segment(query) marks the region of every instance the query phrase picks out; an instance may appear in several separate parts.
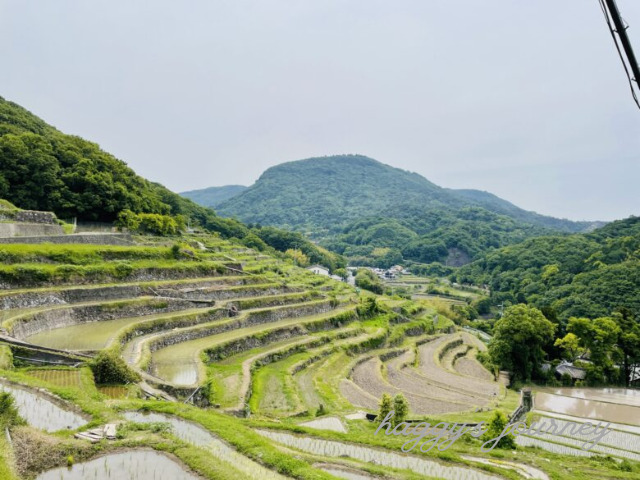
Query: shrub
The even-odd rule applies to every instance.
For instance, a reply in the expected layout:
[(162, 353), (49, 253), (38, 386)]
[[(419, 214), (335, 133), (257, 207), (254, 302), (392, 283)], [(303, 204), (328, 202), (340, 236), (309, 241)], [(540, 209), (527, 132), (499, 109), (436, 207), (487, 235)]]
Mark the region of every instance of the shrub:
[(393, 402), (395, 414), (394, 417), (394, 423), (398, 424), (406, 420), (409, 410), (409, 406), (407, 401), (403, 394), (400, 393), (394, 396)]
[(20, 425), (25, 423), (23, 419), (19, 415), (13, 396), (7, 392), (0, 392), (0, 426), (5, 428), (14, 425)]
[[(386, 417), (392, 410), (393, 406), (392, 405), (392, 399), (390, 395), (385, 392), (382, 396), (379, 406), (379, 412), (376, 418), (376, 422), (382, 422)], [(393, 423), (393, 419), (391, 419), (391, 423)]]
[[(485, 442), (488, 442), (499, 437), (502, 433), (507, 425), (508, 421), (506, 415), (501, 411), (497, 410), (494, 413), (489, 423), (489, 426), (486, 432), (482, 435), (481, 440)], [(510, 434), (502, 437), (497, 441), (496, 448), (507, 449), (515, 449), (516, 447), (514, 436)], [(487, 444), (487, 448), (491, 448), (494, 442)]]
[(93, 361), (90, 366), (93, 372), (96, 384), (123, 384), (131, 382), (136, 382), (140, 380), (139, 375), (128, 367), (124, 360), (118, 356), (116, 352), (112, 351), (101, 351)]
[(378, 314), (384, 311), (382, 307), (378, 303), (376, 297), (368, 296), (363, 298), (362, 298), (360, 303), (357, 307), (357, 312), (359, 317), (363, 319), (371, 318)]
[(355, 285), (359, 287), (377, 294), (382, 294), (384, 290), (383, 284), (379, 278), (371, 271), (362, 267), (361, 269), (358, 269), (355, 279)]

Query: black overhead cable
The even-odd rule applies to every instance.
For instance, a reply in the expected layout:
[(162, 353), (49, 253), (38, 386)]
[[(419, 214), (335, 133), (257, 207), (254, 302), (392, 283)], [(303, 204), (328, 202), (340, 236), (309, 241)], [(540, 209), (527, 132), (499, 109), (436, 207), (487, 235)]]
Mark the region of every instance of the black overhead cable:
[[(618, 10), (615, 0), (599, 0), (600, 5), (605, 16), (606, 22), (623, 65), (628, 79), (632, 95), (637, 106), (640, 108), (640, 101), (636, 92), (636, 88), (640, 87), (640, 68), (637, 61), (632, 47), (626, 32), (628, 25), (625, 26)], [(621, 44), (626, 56), (626, 61), (620, 46)]]

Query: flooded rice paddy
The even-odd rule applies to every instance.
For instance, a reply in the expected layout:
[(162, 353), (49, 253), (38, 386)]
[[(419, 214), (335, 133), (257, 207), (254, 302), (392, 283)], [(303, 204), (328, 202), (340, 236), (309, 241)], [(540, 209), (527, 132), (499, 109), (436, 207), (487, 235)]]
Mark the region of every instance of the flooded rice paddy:
[(336, 417), (323, 417), (325, 418), (320, 418), (299, 424), (300, 426), (305, 427), (323, 430), (327, 430), (339, 432), (344, 433), (348, 433), (344, 425), (340, 419)]
[(177, 417), (155, 413), (125, 412), (124, 416), (127, 420), (138, 423), (153, 423), (160, 422), (169, 423), (175, 436), (186, 442), (205, 449), (212, 453), (217, 458), (230, 464), (244, 476), (240, 478), (260, 480), (286, 480), (286, 478), (270, 470), (242, 455), (212, 434), (203, 427)]
[[(534, 405), (536, 410), (546, 411), (578, 417), (588, 420), (604, 420), (619, 423), (640, 426), (640, 406), (635, 406), (638, 399), (633, 390), (628, 390), (629, 394), (621, 394), (625, 389), (610, 389), (619, 391), (609, 396), (606, 392), (607, 389), (555, 389), (562, 394), (549, 393), (545, 390), (535, 393)], [(617, 403), (621, 401), (630, 403)]]
[(326, 472), (338, 478), (349, 480), (375, 480), (379, 478), (368, 475), (352, 469), (347, 469), (336, 466), (328, 465), (321, 465), (315, 467)]
[(66, 429), (76, 429), (88, 423), (82, 416), (74, 412), (63, 409), (51, 400), (47, 399), (44, 395), (40, 394), (24, 389), (0, 383), (0, 390), (11, 393), (14, 397), (16, 406), (21, 417), (25, 419), (29, 425), (50, 432)]
[(119, 330), (129, 325), (141, 322), (150, 319), (143, 317), (132, 317), (112, 320), (86, 323), (82, 324), (48, 330), (26, 337), (25, 341), (37, 345), (52, 348), (77, 351), (90, 350), (99, 350), (105, 348), (110, 341), (115, 338)]
[(253, 325), (249, 327), (233, 330), (175, 344), (158, 350), (152, 354), (152, 374), (158, 378), (175, 385), (184, 386), (196, 385), (203, 374), (204, 367), (199, 359), (199, 353), (207, 348), (267, 330), (294, 325), (300, 325), (315, 320), (332, 316), (343, 310), (337, 309), (330, 312), (311, 316), (287, 318), (279, 321)]
[(610, 388), (546, 388), (541, 390), (551, 394), (591, 400), (600, 401), (610, 403), (615, 403), (633, 406), (640, 407), (640, 389)]
[(419, 474), (447, 480), (496, 480), (501, 477), (466, 467), (443, 464), (439, 462), (401, 453), (396, 453), (379, 449), (309, 437), (303, 437), (286, 433), (263, 430), (255, 430), (265, 437), (289, 447), (298, 449), (312, 454), (330, 457), (348, 456), (354, 459), (383, 466), (400, 469), (407, 469)]
[(39, 475), (35, 480), (83, 480), (87, 479), (100, 480), (177, 480), (197, 480), (201, 478), (189, 472), (178, 463), (167, 456), (155, 451), (141, 450), (110, 454), (87, 462), (76, 464), (69, 468), (63, 467), (47, 471)]

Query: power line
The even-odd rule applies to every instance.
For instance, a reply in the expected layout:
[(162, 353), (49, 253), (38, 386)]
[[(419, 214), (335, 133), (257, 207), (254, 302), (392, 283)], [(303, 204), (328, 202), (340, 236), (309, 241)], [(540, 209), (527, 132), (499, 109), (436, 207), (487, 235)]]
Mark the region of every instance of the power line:
[[(640, 101), (635, 91), (640, 80), (640, 68), (637, 61), (632, 47), (626, 32), (628, 25), (624, 24), (616, 4), (614, 0), (599, 0), (600, 5), (610, 32), (627, 76), (632, 95), (636, 104), (640, 109)], [(624, 56), (622, 51), (624, 49)]]

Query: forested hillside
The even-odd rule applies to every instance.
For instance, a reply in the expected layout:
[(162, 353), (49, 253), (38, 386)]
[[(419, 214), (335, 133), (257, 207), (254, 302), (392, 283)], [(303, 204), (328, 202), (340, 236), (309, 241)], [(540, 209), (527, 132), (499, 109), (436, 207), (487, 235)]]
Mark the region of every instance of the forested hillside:
[(247, 245), (262, 250), (269, 247), (284, 251), (291, 249), (305, 254), (307, 261), (322, 263), (334, 269), (344, 265), (344, 260), (338, 256), (318, 247), (300, 235), (276, 229), (250, 228), (236, 220), (218, 216), (212, 209), (203, 207), (169, 190), (163, 186), (140, 177), (124, 162), (104, 151), (95, 143), (59, 131), (22, 107), (0, 97), (0, 197), (23, 209), (53, 211), (61, 219), (75, 219), (89, 221), (112, 222), (124, 211), (174, 216), (181, 216), (196, 226), (219, 233), (224, 237), (242, 239)]
[(494, 303), (507, 302), (515, 303), (526, 302), (542, 309), (549, 318), (556, 318), (563, 322), (571, 316), (593, 318), (610, 315), (616, 309), (627, 308), (637, 316), (640, 311), (640, 217), (631, 217), (624, 220), (613, 222), (591, 233), (565, 236), (554, 236), (535, 238), (490, 252), (478, 260), (460, 269), (455, 275), (458, 281), (490, 285)]
[[(244, 221), (309, 229), (317, 233), (325, 231), (333, 232), (338, 231), (350, 222), (374, 215), (393, 216), (394, 210), (400, 210), (408, 205), (433, 210), (445, 207), (456, 208), (467, 206), (480, 206), (500, 214), (519, 215), (520, 219), (529, 223), (574, 232), (588, 228), (589, 223), (555, 219), (525, 211), (499, 198), (483, 192), (473, 195), (466, 191), (449, 190), (439, 187), (418, 174), (395, 168), (361, 155), (338, 155), (284, 163), (266, 170), (256, 183), (243, 192), (220, 205), (219, 212), (225, 215), (236, 216)], [(490, 203), (487, 195), (493, 199)]]
[(267, 169), (253, 186), (219, 205), (218, 210), (222, 215), (234, 216), (246, 222), (273, 225), (305, 232), (328, 248), (349, 257), (354, 264), (386, 267), (398, 262), (439, 263), (455, 266), (465, 264), (487, 250), (517, 242), (530, 237), (559, 232), (576, 232), (591, 228), (593, 224), (552, 218), (529, 212), (486, 192), (467, 190), (458, 191), (441, 188), (419, 175), (389, 166), (361, 155), (343, 155), (310, 159), (286, 163)]
[(388, 267), (394, 264), (408, 261), (427, 264), (437, 262), (451, 266), (459, 266), (465, 264), (487, 250), (518, 242), (536, 235), (550, 234), (551, 230), (543, 227), (535, 226), (516, 221), (506, 216), (493, 213), (479, 207), (445, 208), (431, 210), (417, 206), (407, 206), (388, 217), (366, 218), (352, 223), (333, 238), (325, 240), (321, 243), (332, 250), (349, 257), (354, 264)]

